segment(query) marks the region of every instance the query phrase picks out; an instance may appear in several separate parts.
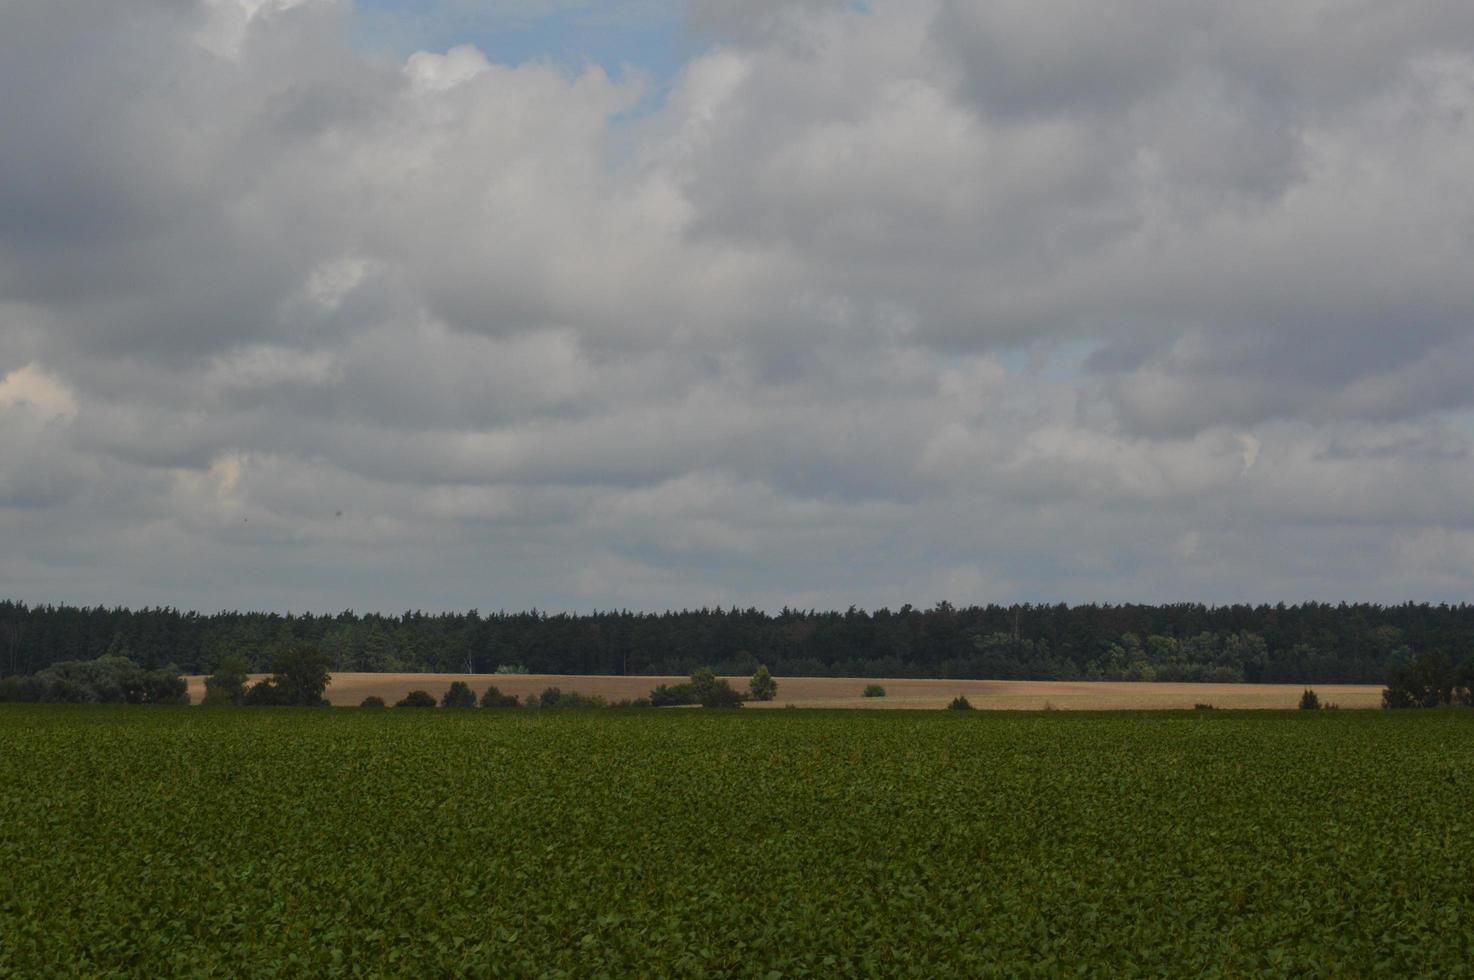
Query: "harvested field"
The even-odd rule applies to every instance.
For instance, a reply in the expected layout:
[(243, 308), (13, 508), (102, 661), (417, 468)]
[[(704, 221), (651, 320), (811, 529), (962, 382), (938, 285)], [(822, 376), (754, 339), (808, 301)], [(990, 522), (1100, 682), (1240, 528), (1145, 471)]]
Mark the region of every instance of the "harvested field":
[[(776, 701), (750, 704), (749, 708), (826, 707), (881, 709), (943, 709), (956, 695), (964, 695), (976, 708), (994, 710), (1101, 710), (1190, 709), (1200, 702), (1233, 709), (1295, 708), (1305, 686), (1285, 684), (1215, 684), (779, 677)], [(416, 688), (438, 697), (456, 680), (466, 681), (478, 695), (491, 685), (524, 699), (549, 687), (617, 700), (644, 697), (656, 685), (683, 683), (686, 677), (662, 676), (435, 674), (395, 673), (336, 673), (326, 695), (336, 705), (351, 706), (374, 694), (391, 704)], [(1382, 687), (1375, 685), (1315, 685), (1320, 701), (1346, 708), (1378, 708)], [(203, 677), (188, 677), (191, 699), (197, 704), (203, 696)], [(888, 692), (885, 698), (863, 698), (865, 685), (879, 682)], [(735, 688), (745, 689), (747, 677), (730, 677)]]

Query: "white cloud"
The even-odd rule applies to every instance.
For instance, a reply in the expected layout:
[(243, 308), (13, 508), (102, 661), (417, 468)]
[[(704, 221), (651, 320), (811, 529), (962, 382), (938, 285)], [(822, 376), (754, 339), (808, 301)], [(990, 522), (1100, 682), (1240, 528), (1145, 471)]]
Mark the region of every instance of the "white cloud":
[(75, 395), (65, 383), (33, 362), (12, 371), (0, 378), (0, 411), (9, 410), (27, 411), (47, 420), (68, 420), (75, 416), (77, 409)]
[[(337, 1), (148, 0), (124, 9), (72, 0), (19, 0), (0, 8), (0, 110), (13, 137), (0, 145), (0, 591), (35, 599), (336, 607), (898, 603), (995, 599), (1251, 599), (1457, 597), (1469, 487), (1474, 228), (1474, 14), (1455, 0), (1219, 4), (1133, 0), (1118, 5), (938, 2), (690, 4), (692, 35), (712, 39), (656, 97), (641, 80), (535, 62), (502, 66), (469, 44), (395, 59), (353, 48), (353, 8)], [(71, 72), (47, 72), (66, 49)]]

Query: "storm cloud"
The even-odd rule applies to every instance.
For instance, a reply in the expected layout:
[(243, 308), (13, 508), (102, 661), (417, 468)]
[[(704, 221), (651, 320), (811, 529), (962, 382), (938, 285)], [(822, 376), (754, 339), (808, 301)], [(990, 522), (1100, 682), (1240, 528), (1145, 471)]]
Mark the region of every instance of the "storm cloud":
[(360, 42), (361, 12), (341, 0), (6, 0), (0, 22), (0, 592), (24, 600), (296, 609), (898, 605), (910, 601), (1466, 599), (1474, 556), (1474, 10), (1461, 0), (1245, 2), (694, 2), (681, 12), (692, 54), (668, 80), (633, 67), (496, 62), (473, 44), (394, 54)]

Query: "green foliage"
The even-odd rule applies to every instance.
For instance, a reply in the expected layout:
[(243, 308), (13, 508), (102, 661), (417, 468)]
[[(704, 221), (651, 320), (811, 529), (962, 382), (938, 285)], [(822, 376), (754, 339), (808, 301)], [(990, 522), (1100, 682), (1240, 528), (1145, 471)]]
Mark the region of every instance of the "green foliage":
[(145, 670), (129, 658), (118, 656), (103, 656), (93, 660), (60, 662), (34, 675), (7, 678), (0, 688), (0, 702), (51, 703), (189, 704), (187, 686), (179, 671), (171, 665), (153, 670)]
[(675, 685), (660, 685), (650, 691), (649, 700), (653, 707), (667, 707), (689, 705), (694, 705), (699, 703), (697, 692), (693, 685), (688, 683)]
[(309, 644), (295, 644), (277, 656), (273, 664), (273, 680), (278, 704), (302, 706), (326, 706), (328, 702), (323, 695), (330, 680), (329, 667), (329, 658), (318, 648)]
[(509, 694), (503, 694), (496, 685), (492, 685), (487, 688), (480, 699), (480, 708), (516, 708), (520, 706), (518, 696)]
[(1314, 711), (1320, 709), (1321, 705), (1318, 695), (1311, 688), (1306, 688), (1303, 692), (1298, 704), (1299, 710), (1309, 710)]
[(213, 674), (204, 679), (205, 695), (202, 704), (211, 706), (228, 705), (241, 705), (245, 698), (250, 665), (242, 657), (232, 655), (221, 660)]
[(240, 655), (256, 671), (268, 670), (279, 651), (301, 642), (324, 650), (335, 670), (487, 671), (672, 675), (709, 663), (723, 676), (750, 674), (760, 662), (777, 674), (803, 676), (1202, 681), (1309, 683), (1385, 683), (1389, 670), (1430, 649), (1474, 653), (1474, 604), (1232, 606), (1172, 605), (1017, 605), (830, 611), (706, 609), (656, 614), (617, 612), (548, 615), (538, 611), (502, 613), (276, 615), (228, 611), (204, 616), (173, 610), (34, 606), (0, 600), (0, 674), (27, 676), (62, 662), (124, 654), (146, 670), (174, 662), (188, 674), (207, 673), (226, 655)]
[(957, 711), (968, 711), (975, 710), (966, 697), (962, 695), (958, 695), (948, 704), (947, 709)]
[(585, 695), (574, 691), (564, 692), (555, 687), (549, 687), (536, 699), (539, 707), (551, 709), (592, 709), (605, 708), (609, 706), (606, 699), (597, 695)]
[[(259, 681), (247, 688), (239, 703), (249, 706), (298, 706), (321, 707), (330, 704), (323, 695), (331, 676), (328, 672), (328, 657), (317, 648), (306, 644), (296, 644), (279, 653), (273, 662), (273, 675)], [(238, 675), (244, 684), (244, 674), (232, 663), (231, 672)]]
[(886, 697), (886, 690), (882, 685), (875, 683), (871, 683), (866, 685), (863, 691), (863, 696), (867, 698), (881, 698)]
[(706, 708), (737, 708), (742, 706), (742, 696), (723, 678), (716, 677), (714, 670), (709, 667), (703, 667), (691, 674), (690, 685), (698, 704)]
[(268, 677), (256, 682), (247, 689), (242, 700), (243, 705), (256, 707), (283, 706), (288, 704), (274, 678)]
[(1389, 674), (1386, 688), (1383, 693), (1383, 707), (1388, 708), (1432, 708), (1456, 703), (1474, 706), (1474, 656), (1457, 669), (1448, 656), (1440, 651), (1425, 651), (1408, 664), (1394, 668)]
[(454, 681), (442, 697), (440, 703), (441, 707), (458, 709), (463, 708), (468, 709), (477, 707), (477, 697), (468, 684), (462, 681)]
[(0, 714), (0, 976), (824, 976), (972, 977), (987, 976), (1465, 976), (1474, 955), (1468, 775), (1474, 771), (1474, 712), (1335, 712), (1306, 725), (1284, 712), (1111, 714), (980, 712), (963, 725), (939, 712), (653, 712), (445, 713), (171, 711), (7, 705)]
[(765, 665), (759, 665), (754, 672), (749, 682), (750, 700), (761, 701), (769, 701), (774, 700), (778, 689), (778, 685)]
[(381, 709), (386, 707), (386, 703), (382, 697), (375, 695), (368, 695), (360, 704), (360, 708)]
[(409, 692), (406, 696), (395, 703), (396, 708), (435, 708), (437, 704), (436, 699), (424, 690), (417, 689)]

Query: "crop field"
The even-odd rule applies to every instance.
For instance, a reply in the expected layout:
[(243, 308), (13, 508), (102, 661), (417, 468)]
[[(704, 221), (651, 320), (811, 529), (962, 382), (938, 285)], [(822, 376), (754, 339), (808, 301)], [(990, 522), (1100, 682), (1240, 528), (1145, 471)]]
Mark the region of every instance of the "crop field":
[[(1288, 684), (1104, 682), (778, 677), (778, 696), (774, 701), (749, 703), (749, 708), (824, 707), (887, 709), (942, 709), (957, 695), (965, 695), (975, 707), (991, 710), (1110, 710), (1189, 709), (1202, 702), (1221, 708), (1294, 709), (1306, 685)], [(416, 687), (439, 697), (453, 681), (466, 681), (478, 695), (490, 685), (525, 699), (551, 686), (614, 700), (644, 697), (658, 684), (676, 685), (689, 679), (683, 676), (612, 676), (608, 675), (363, 673), (334, 672), (326, 696), (337, 706), (354, 706), (373, 694), (392, 704)], [(1345, 708), (1380, 708), (1382, 685), (1313, 685), (1323, 701)], [(203, 675), (186, 678), (191, 699), (198, 705), (204, 694)], [(870, 682), (884, 686), (886, 698), (864, 698), (861, 693)], [(746, 690), (747, 677), (728, 677), (735, 689)]]
[(1474, 711), (1125, 713), (717, 711), (394, 711), (0, 705), (0, 975), (276, 976), (1003, 975), (1472, 975), (1474, 948)]

